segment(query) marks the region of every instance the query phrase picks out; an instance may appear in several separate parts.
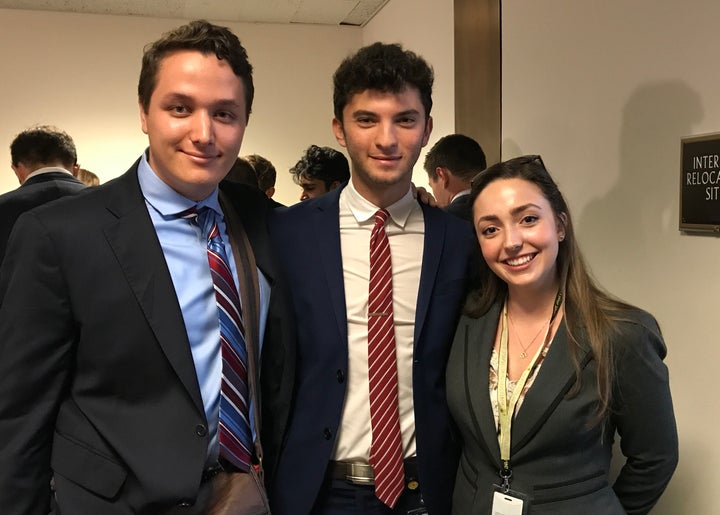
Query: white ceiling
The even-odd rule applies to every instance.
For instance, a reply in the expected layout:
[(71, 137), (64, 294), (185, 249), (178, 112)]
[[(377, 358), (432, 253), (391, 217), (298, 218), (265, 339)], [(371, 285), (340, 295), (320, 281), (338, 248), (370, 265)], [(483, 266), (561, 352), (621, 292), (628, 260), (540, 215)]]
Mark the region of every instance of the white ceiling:
[(148, 16), (166, 18), (195, 19), (201, 18), (216, 21), (239, 22), (287, 23), (364, 26), (390, 0), (0, 0), (0, 8), (103, 14)]

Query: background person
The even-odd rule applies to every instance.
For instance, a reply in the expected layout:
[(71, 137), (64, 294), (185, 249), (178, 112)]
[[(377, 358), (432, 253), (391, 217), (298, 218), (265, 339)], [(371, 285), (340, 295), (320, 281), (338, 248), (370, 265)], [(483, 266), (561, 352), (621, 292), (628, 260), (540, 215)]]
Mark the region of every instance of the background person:
[(350, 179), (350, 170), (347, 159), (342, 153), (330, 147), (320, 147), (316, 145), (312, 145), (306, 149), (300, 160), (290, 169), (294, 182), (302, 188), (300, 199), (302, 201), (319, 196), (337, 188)]
[(486, 168), (486, 157), (479, 143), (470, 137), (460, 134), (451, 134), (443, 137), (435, 143), (426, 155), (423, 167), (428, 175), (430, 185), (438, 206), (455, 215), (472, 222), (472, 207), (470, 201), (470, 183), (473, 177)]
[[(662, 361), (667, 351), (656, 321), (650, 314), (607, 295), (591, 279), (578, 248), (568, 207), (539, 156), (524, 156), (489, 167), (473, 180), (472, 195), (475, 228), (484, 259), (481, 270), (479, 287), (468, 296), (465, 314), (458, 325), (447, 369), (448, 395), (451, 412), (460, 431), (463, 447), (453, 498), (453, 513), (481, 515), (506, 511), (497, 505), (509, 497), (530, 503), (529, 513), (578, 514), (647, 514), (665, 489), (678, 461), (678, 443), (667, 369)], [(616, 481), (610, 486), (609, 472), (614, 435), (618, 434), (626, 461)], [(499, 497), (493, 494), (493, 484), (502, 484), (505, 476), (511, 491)]]
[(0, 264), (4, 257), (9, 236), (18, 217), (23, 213), (33, 208), (59, 198), (79, 192), (86, 186), (72, 175), (72, 171), (76, 163), (77, 155), (74, 142), (68, 134), (52, 126), (38, 126), (26, 130), (17, 135), (10, 146), (11, 156), (11, 166), (21, 186), (0, 196)]

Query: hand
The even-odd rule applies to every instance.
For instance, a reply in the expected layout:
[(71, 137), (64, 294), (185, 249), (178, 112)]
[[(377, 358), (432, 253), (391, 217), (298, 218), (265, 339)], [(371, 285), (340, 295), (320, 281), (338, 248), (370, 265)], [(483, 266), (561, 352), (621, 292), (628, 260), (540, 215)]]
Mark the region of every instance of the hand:
[(432, 207), (437, 207), (437, 203), (435, 199), (432, 194), (427, 191), (424, 187), (417, 187), (411, 182), (413, 197), (417, 199), (422, 203)]

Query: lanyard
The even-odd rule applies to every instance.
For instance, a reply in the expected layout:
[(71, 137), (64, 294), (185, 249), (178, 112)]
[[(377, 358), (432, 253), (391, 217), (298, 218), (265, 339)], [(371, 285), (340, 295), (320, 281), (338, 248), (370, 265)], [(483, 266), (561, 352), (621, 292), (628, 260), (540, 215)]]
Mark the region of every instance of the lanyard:
[(500, 432), (500, 449), (502, 464), (501, 476), (505, 484), (509, 486), (509, 478), (512, 476), (510, 466), (511, 433), (512, 419), (520, 396), (530, 375), (536, 364), (542, 351), (546, 345), (552, 323), (564, 299), (560, 290), (556, 296), (551, 317), (543, 339), (531, 361), (518, 380), (512, 395), (508, 402), (507, 393), (508, 334), (507, 313), (507, 299), (503, 305), (502, 318), (502, 327), (499, 352), (498, 390), (498, 405)]

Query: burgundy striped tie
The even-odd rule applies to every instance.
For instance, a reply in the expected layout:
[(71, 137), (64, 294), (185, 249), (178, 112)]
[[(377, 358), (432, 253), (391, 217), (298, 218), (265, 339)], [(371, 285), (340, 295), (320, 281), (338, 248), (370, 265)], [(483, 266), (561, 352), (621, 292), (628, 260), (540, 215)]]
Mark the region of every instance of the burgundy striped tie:
[(404, 475), (401, 432), (399, 423), (398, 388), (392, 290), (392, 273), (390, 249), (385, 226), (389, 213), (385, 210), (378, 210), (375, 215), (375, 225), (372, 231), (370, 243), (370, 269), (368, 311), (368, 346), (369, 392), (372, 438), (369, 461), (374, 470), (376, 498), (393, 509), (404, 488)]

